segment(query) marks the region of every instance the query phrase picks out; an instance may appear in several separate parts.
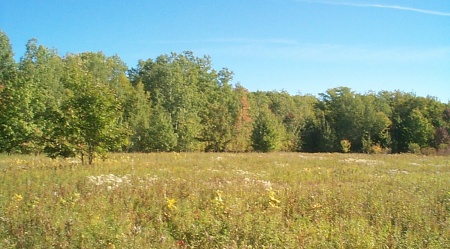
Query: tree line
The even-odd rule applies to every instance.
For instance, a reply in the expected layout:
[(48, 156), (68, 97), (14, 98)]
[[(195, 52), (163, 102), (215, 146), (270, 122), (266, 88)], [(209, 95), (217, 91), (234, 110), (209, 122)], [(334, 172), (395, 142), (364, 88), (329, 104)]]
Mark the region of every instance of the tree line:
[(149, 152), (181, 151), (244, 152), (250, 151), (359, 152), (371, 153), (390, 152), (395, 153), (429, 151), (446, 151), (450, 142), (450, 105), (442, 103), (433, 97), (422, 97), (399, 91), (389, 91), (357, 93), (346, 87), (333, 88), (317, 96), (296, 94), (292, 95), (283, 91), (261, 91), (251, 92), (239, 84), (233, 84), (233, 72), (225, 68), (220, 70), (213, 69), (210, 56), (197, 57), (191, 52), (164, 54), (154, 59), (140, 60), (136, 67), (129, 69), (118, 56), (107, 56), (101, 52), (69, 53), (63, 56), (31, 39), (26, 45), (26, 52), (17, 63), (14, 59), (12, 47), (6, 34), (0, 31), (0, 152), (13, 153), (44, 153), (52, 158), (80, 156), (83, 162), (91, 163), (95, 156), (100, 156), (110, 151)]

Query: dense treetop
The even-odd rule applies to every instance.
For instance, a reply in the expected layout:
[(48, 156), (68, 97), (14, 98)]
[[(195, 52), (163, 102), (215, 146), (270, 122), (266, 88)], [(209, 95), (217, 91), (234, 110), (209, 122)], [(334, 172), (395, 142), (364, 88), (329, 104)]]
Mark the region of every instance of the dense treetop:
[(361, 94), (344, 87), (330, 89), (316, 97), (309, 95), (292, 95), (284, 91), (250, 92), (241, 85), (232, 83), (233, 73), (227, 69), (215, 70), (209, 57), (197, 57), (191, 52), (164, 54), (154, 59), (140, 60), (135, 68), (129, 69), (118, 56), (107, 56), (101, 52), (87, 52), (62, 56), (32, 39), (26, 44), (26, 51), (19, 62), (14, 61), (12, 48), (6, 34), (0, 31), (0, 151), (10, 153), (45, 153), (51, 157), (67, 157), (80, 156), (83, 162), (91, 163), (94, 157), (110, 151), (200, 151), (233, 152), (256, 151), (356, 152), (377, 153), (384, 151), (398, 153), (448, 151), (450, 123), (450, 105), (443, 103), (432, 97), (422, 97), (400, 91), (390, 92), (386, 91)]

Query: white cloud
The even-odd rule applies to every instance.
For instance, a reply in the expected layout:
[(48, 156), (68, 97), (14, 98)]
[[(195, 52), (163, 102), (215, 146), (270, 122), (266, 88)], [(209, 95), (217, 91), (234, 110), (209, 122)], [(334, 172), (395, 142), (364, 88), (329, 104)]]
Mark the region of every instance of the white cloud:
[(357, 7), (374, 8), (383, 8), (400, 10), (405, 11), (410, 11), (425, 14), (443, 16), (450, 16), (450, 12), (443, 12), (431, 10), (422, 9), (409, 7), (394, 5), (372, 4), (362, 4), (358, 3), (340, 2), (322, 1), (304, 0), (296, 0), (294, 1), (301, 2), (315, 3), (322, 4), (336, 5), (347, 6)]

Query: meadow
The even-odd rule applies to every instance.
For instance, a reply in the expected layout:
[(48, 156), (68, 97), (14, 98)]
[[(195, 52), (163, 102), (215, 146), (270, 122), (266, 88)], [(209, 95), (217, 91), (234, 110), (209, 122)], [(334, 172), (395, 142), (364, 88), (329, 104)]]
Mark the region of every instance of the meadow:
[(95, 161), (94, 166), (83, 166), (77, 159), (52, 160), (42, 156), (0, 155), (0, 248), (450, 248), (450, 157), (409, 155), (321, 154), (287, 153), (247, 154), (214, 153), (155, 153), (151, 154), (110, 154), (108, 159)]

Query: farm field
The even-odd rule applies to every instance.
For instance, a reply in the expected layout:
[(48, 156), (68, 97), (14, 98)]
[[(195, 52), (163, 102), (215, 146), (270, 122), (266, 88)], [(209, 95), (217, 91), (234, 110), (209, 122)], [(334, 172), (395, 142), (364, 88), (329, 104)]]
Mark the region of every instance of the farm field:
[(97, 160), (93, 166), (83, 166), (76, 160), (52, 160), (42, 156), (0, 155), (0, 248), (450, 248), (450, 157), (437, 156), (395, 155), (274, 153), (263, 154), (199, 153), (154, 153), (150, 154), (110, 154), (106, 161)]

